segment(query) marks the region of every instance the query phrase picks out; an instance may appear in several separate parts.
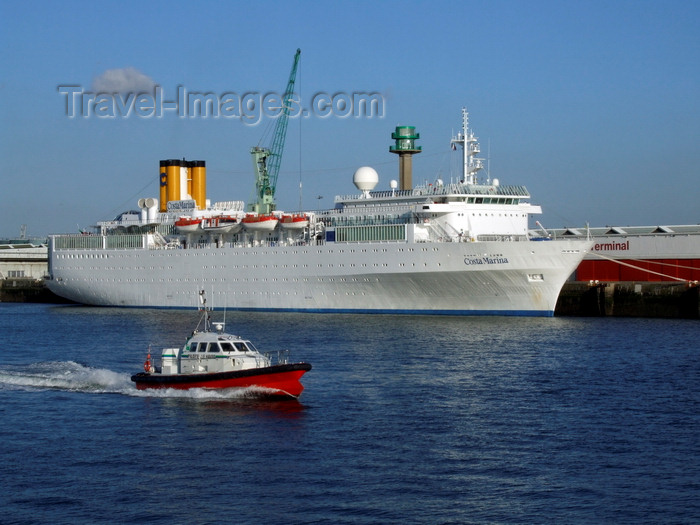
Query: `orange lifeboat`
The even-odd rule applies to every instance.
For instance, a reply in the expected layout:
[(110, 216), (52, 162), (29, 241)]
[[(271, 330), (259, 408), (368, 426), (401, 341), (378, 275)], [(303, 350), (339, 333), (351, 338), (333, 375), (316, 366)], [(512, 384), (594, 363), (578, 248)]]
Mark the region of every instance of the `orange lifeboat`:
[(227, 216), (216, 216), (202, 219), (201, 226), (204, 231), (212, 233), (235, 233), (241, 229), (241, 224), (235, 217)]
[(269, 232), (275, 229), (279, 221), (274, 215), (255, 215), (249, 214), (241, 220), (246, 229), (252, 231), (256, 231)]
[(301, 229), (306, 228), (309, 224), (309, 220), (307, 215), (303, 214), (292, 214), (290, 215), (283, 215), (280, 222), (281, 226), (286, 229)]
[(175, 223), (175, 228), (181, 233), (193, 233), (199, 230), (202, 220), (203, 219), (184, 216), (178, 219)]

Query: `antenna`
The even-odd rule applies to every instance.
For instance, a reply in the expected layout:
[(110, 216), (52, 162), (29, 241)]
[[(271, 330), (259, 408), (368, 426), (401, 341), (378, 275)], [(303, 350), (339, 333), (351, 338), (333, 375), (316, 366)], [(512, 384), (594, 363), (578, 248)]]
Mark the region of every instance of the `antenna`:
[(490, 139), (489, 137), (487, 144), (487, 163), (486, 167), (487, 177), (487, 184), (491, 184), (490, 169), (491, 158), (490, 155)]
[(223, 322), (224, 327), (226, 324), (226, 318), (227, 306), (227, 302), (226, 301), (224, 305)]
[(209, 310), (206, 306), (206, 299), (204, 290), (200, 290), (198, 294), (200, 304), (198, 308), (198, 311), (202, 312), (202, 316), (195, 330), (196, 333), (202, 323), (203, 325), (203, 329), (206, 333), (210, 328), (210, 321)]
[(483, 168), (483, 159), (475, 157), (480, 151), (480, 147), (477, 139), (473, 132), (469, 130), (468, 121), (468, 111), (463, 106), (462, 111), (462, 131), (452, 138), (451, 143), (452, 149), (456, 150), (457, 145), (462, 146), (462, 179), (465, 184), (477, 184), (476, 173)]

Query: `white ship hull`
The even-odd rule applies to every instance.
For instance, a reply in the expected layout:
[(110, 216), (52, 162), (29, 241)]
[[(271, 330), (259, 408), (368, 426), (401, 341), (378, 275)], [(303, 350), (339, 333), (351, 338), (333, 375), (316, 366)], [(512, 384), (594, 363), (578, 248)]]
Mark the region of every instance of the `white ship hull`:
[(51, 279), (47, 283), (54, 293), (81, 303), (108, 306), (191, 308), (197, 307), (198, 290), (204, 289), (213, 294), (212, 303), (219, 308), (277, 311), (411, 313), (465, 315), (493, 314), (552, 316), (561, 287), (579, 263), (591, 243), (564, 240), (541, 242), (396, 243), (340, 244), (320, 246), (154, 250), (71, 250), (69, 254), (51, 250)]
[[(203, 197), (182, 198), (191, 178), (196, 189), (204, 161), (161, 161), (161, 180), (175, 187), (160, 186), (162, 199), (172, 191), (181, 196), (180, 200), (168, 200), (161, 215), (154, 216), (155, 199), (142, 199), (145, 208), (140, 218), (126, 213), (99, 225), (99, 236), (50, 236), (48, 288), (59, 295), (84, 304), (133, 307), (196, 308), (200, 290), (208, 291), (216, 308), (277, 311), (476, 315), (487, 314), (552, 316), (563, 284), (579, 264), (593, 243), (584, 239), (545, 240), (528, 232), (528, 216), (541, 213), (540, 207), (529, 203), (530, 194), (524, 186), (502, 185), (495, 179), (479, 184), (475, 175), (482, 167), (475, 136), (468, 128), (467, 111), (463, 109), (462, 132), (452, 139), (452, 146), (462, 146), (463, 171), (459, 181), (433, 183), (373, 192), (379, 176), (371, 167), (360, 167), (352, 178), (360, 194), (337, 196), (332, 209), (300, 212), (304, 227), (292, 231), (277, 224), (287, 216), (265, 199), (271, 191), (261, 190), (262, 198), (248, 205), (257, 210), (245, 216), (241, 233), (177, 235), (172, 225), (203, 217), (242, 217), (242, 202), (226, 201), (202, 208)], [(411, 141), (417, 138), (410, 127), (397, 127), (395, 152), (418, 152)], [(253, 148), (256, 169), (266, 170), (267, 149)]]

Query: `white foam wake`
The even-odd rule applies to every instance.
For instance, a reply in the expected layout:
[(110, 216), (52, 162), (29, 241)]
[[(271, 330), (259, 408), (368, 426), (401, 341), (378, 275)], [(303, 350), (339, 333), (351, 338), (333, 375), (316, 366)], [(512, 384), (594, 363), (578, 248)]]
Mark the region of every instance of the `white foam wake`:
[(79, 391), (101, 393), (113, 393), (123, 391), (131, 383), (129, 375), (119, 373), (104, 369), (91, 368), (72, 361), (52, 361), (22, 365), (6, 366), (0, 367), (0, 389), (22, 389), (29, 390), (56, 389), (70, 391)]
[(7, 365), (0, 367), (0, 390), (24, 390), (28, 391), (47, 390), (58, 390), (99, 394), (118, 394), (142, 397), (175, 398), (183, 398), (209, 400), (214, 399), (246, 399), (268, 394), (269, 390), (257, 387), (215, 390), (197, 388), (188, 390), (164, 389), (137, 390), (130, 378), (131, 374), (115, 372), (107, 369), (93, 368), (71, 361), (52, 361), (20, 365)]

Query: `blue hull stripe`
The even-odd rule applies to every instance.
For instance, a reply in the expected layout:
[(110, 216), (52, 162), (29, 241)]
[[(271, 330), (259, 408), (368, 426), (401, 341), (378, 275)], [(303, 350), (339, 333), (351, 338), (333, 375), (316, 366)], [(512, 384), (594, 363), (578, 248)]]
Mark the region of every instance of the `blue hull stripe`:
[[(554, 311), (548, 310), (441, 310), (419, 309), (333, 309), (311, 308), (258, 308), (230, 307), (212, 308), (212, 310), (225, 310), (255, 312), (306, 313), (337, 314), (371, 314), (394, 315), (430, 315), (453, 316), (506, 316), (529, 317), (554, 317)], [(134, 307), (128, 306), (127, 308), (186, 310), (195, 309), (195, 307), (182, 307), (138, 306)], [(125, 306), (113, 306), (121, 309)]]

